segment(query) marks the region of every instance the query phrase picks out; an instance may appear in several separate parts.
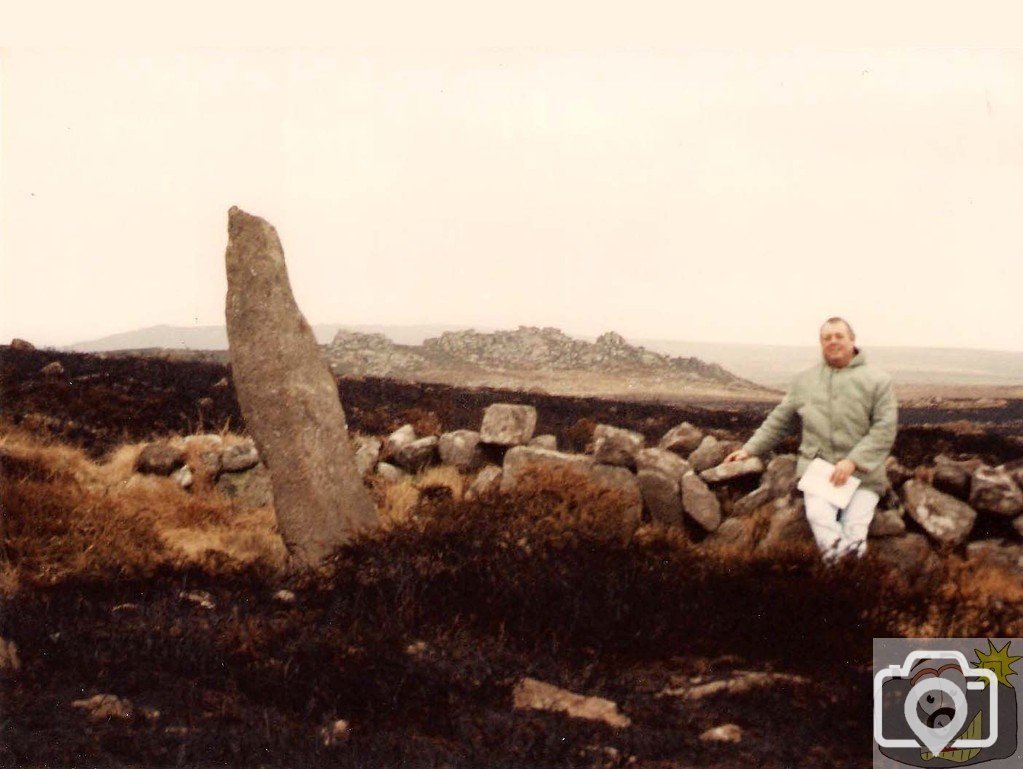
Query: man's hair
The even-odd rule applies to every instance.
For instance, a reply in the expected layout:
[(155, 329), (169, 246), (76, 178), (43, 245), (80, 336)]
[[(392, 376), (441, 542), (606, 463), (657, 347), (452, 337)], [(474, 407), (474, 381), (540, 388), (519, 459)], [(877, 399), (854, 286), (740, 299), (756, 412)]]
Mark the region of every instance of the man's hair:
[(841, 317), (833, 316), (824, 321), (820, 328), (819, 335), (822, 333), (825, 326), (833, 323), (840, 323), (844, 324), (849, 334), (851, 340), (855, 341), (855, 333), (848, 321)]

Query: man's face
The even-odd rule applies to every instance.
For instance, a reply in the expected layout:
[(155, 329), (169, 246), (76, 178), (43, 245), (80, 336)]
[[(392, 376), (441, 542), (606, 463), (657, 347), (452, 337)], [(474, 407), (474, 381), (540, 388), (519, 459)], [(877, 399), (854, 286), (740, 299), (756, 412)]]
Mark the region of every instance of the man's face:
[(832, 322), (826, 324), (822, 327), (820, 337), (822, 352), (827, 364), (835, 368), (842, 368), (849, 364), (854, 356), (854, 341), (846, 324), (839, 322)]

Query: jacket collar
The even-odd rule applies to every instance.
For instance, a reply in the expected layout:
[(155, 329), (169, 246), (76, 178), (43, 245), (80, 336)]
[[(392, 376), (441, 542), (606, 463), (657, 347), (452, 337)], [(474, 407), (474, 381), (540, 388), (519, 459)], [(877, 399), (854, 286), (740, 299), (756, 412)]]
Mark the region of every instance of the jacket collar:
[[(854, 348), (856, 351), (849, 364), (844, 368), (848, 369), (864, 365), (866, 364), (866, 359), (864, 353), (858, 348)], [(843, 369), (833, 369), (822, 356), (821, 365), (823, 369), (830, 369), (834, 371), (838, 371)]]

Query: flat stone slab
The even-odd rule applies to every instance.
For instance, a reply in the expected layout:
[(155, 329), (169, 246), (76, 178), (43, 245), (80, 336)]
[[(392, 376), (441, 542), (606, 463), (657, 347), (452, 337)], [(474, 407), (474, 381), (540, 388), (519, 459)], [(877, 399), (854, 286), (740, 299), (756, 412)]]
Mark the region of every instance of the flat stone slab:
[(762, 474), (764, 470), (764, 465), (761, 459), (757, 457), (750, 458), (717, 465), (701, 472), (699, 477), (709, 484), (722, 483), (736, 478)]

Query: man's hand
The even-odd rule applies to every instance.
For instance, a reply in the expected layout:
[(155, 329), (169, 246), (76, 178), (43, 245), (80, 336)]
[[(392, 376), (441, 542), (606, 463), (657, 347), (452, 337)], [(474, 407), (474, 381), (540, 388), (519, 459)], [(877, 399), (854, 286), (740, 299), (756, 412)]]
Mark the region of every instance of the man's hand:
[(742, 449), (739, 449), (729, 454), (724, 460), (724, 463), (726, 463), (748, 459), (752, 456), (750, 453)]
[(843, 459), (835, 464), (835, 468), (830, 477), (830, 482), (836, 486), (841, 486), (845, 483), (855, 470), (856, 466), (854, 462), (848, 459)]

